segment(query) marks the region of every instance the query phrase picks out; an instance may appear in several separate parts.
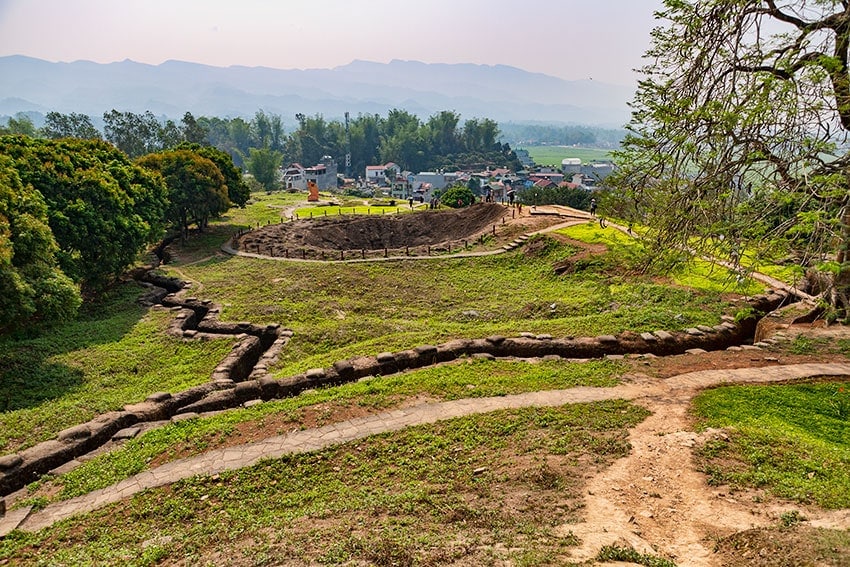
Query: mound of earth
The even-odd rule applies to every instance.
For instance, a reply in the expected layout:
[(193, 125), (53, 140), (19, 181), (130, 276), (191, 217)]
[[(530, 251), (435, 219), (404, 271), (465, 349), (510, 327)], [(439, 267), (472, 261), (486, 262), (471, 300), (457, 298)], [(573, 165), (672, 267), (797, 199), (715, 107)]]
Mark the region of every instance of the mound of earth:
[(265, 226), (244, 234), (235, 241), (235, 248), (248, 251), (270, 247), (323, 250), (376, 250), (435, 245), (467, 238), (485, 230), (510, 213), (507, 207), (494, 203), (478, 203), (466, 208), (418, 212), (404, 214), (360, 216), (330, 216)]

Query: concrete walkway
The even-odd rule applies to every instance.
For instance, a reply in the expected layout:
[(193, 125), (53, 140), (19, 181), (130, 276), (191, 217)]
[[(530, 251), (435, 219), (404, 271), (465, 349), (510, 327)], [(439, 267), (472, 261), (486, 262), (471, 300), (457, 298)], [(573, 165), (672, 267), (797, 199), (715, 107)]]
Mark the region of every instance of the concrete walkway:
[(55, 503), (35, 512), (26, 509), (10, 511), (0, 522), (0, 538), (13, 529), (36, 531), (70, 517), (88, 512), (130, 497), (144, 490), (165, 486), (196, 475), (212, 475), (254, 465), (261, 460), (314, 451), (377, 434), (464, 416), (522, 407), (549, 407), (614, 399), (639, 400), (662, 396), (689, 399), (703, 388), (729, 383), (765, 384), (786, 382), (824, 376), (850, 378), (850, 363), (806, 364), (728, 370), (710, 370), (683, 374), (664, 380), (650, 380), (607, 388), (580, 387), (563, 390), (536, 392), (494, 398), (476, 398), (425, 404), (381, 413), (266, 439), (262, 441), (210, 451), (200, 455), (170, 462), (151, 470), (142, 472), (112, 486), (69, 500)]

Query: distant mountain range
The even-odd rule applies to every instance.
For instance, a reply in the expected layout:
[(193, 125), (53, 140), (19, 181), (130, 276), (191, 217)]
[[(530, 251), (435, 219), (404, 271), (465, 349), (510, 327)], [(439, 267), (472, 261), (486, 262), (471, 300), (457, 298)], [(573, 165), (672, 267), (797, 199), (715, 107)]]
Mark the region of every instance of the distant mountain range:
[(384, 115), (395, 107), (424, 118), (447, 109), (459, 113), (463, 119), (490, 118), (499, 122), (535, 122), (577, 124), (619, 128), (629, 120), (628, 104), (634, 89), (590, 80), (570, 81), (503, 65), (439, 64), (394, 60), (386, 64), (359, 60), (333, 69), (286, 70), (243, 66), (217, 67), (171, 60), (156, 66), (129, 61), (102, 64), (86, 61), (56, 63), (23, 56), (0, 56), (0, 115), (10, 116), (20, 112), (76, 112), (98, 117), (111, 109), (141, 113), (150, 109), (155, 115), (179, 119), (188, 110), (195, 116), (252, 117), (259, 110), (280, 115), (291, 124), (296, 113), (323, 115), (327, 119), (340, 119), (345, 112)]

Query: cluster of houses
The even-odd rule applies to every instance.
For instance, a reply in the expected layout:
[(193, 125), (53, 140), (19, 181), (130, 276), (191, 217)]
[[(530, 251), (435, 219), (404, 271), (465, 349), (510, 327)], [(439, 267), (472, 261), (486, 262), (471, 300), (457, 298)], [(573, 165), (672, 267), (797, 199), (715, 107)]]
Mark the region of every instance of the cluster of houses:
[(283, 187), (287, 189), (306, 190), (312, 183), (321, 191), (335, 191), (346, 185), (353, 185), (363, 190), (382, 191), (392, 198), (403, 200), (413, 199), (422, 202), (429, 202), (435, 197), (435, 193), (449, 186), (468, 185), (472, 178), (477, 178), (481, 196), (488, 196), (495, 201), (509, 201), (512, 192), (532, 187), (548, 188), (555, 187), (584, 188), (591, 190), (614, 170), (611, 163), (582, 164), (580, 160), (572, 158), (563, 160), (560, 170), (552, 167), (536, 167), (516, 172), (506, 169), (489, 169), (478, 172), (457, 171), (453, 172), (440, 171), (415, 173), (403, 170), (396, 163), (366, 166), (364, 177), (358, 180), (344, 179), (338, 174), (336, 162), (329, 156), (325, 156), (320, 164), (307, 168), (295, 162), (281, 170)]

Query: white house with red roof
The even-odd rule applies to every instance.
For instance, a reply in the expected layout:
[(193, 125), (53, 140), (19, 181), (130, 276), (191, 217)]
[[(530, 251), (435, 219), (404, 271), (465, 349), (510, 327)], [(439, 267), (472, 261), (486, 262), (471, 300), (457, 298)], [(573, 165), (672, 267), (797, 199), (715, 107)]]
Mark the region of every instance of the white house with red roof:
[(367, 165), (365, 171), (365, 180), (367, 184), (372, 184), (380, 186), (391, 184), (396, 177), (401, 174), (401, 167), (392, 162), (381, 165)]

